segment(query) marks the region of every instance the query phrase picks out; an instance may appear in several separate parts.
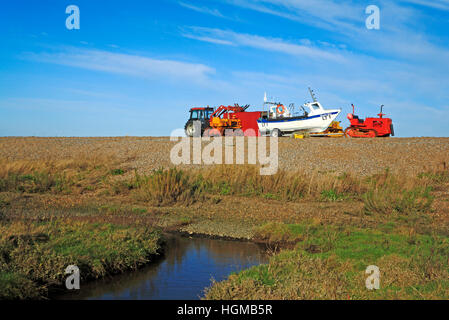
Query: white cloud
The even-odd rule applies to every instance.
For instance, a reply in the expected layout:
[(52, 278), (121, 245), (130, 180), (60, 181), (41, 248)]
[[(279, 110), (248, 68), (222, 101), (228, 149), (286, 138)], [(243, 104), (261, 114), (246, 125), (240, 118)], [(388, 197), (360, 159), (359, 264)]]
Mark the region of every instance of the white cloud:
[(191, 63), (172, 60), (165, 60), (155, 59), (143, 56), (118, 53), (112, 53), (107, 51), (84, 49), (70, 48), (54, 53), (29, 53), (24, 55), (25, 58), (40, 62), (56, 64), (85, 69), (125, 75), (145, 78), (154, 77), (159, 77), (167, 79), (190, 79), (193, 81), (199, 81), (206, 80), (210, 74), (215, 73), (214, 69), (202, 64)]
[(226, 45), (237, 45), (270, 51), (278, 52), (294, 56), (303, 56), (314, 59), (323, 59), (341, 62), (345, 62), (345, 58), (339, 53), (334, 50), (323, 50), (313, 46), (303, 39), (299, 41), (302, 44), (291, 43), (279, 38), (273, 38), (263, 37), (258, 35), (244, 34), (226, 30), (198, 27), (190, 27), (191, 33), (184, 32), (183, 36), (203, 41)]

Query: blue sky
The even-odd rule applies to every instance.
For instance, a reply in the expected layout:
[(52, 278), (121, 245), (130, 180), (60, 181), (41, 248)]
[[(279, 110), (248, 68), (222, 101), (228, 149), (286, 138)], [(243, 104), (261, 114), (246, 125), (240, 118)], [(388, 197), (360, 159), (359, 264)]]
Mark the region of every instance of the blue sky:
[[(189, 107), (240, 103), (252, 105), (251, 110), (261, 110), (264, 92), (286, 104), (293, 102), (298, 105), (310, 100), (307, 87), (311, 85), (324, 107), (344, 109), (339, 119), (347, 126), (346, 113), (351, 111), (351, 102), (356, 105), (358, 114), (363, 117), (377, 114), (381, 104), (385, 105), (385, 112), (393, 118), (397, 136), (449, 136), (449, 0), (396, 0), (339, 1), (331, 0), (194, 0), (124, 1), (50, 0), (32, 1), (2, 1), (0, 13), (0, 34), (2, 46), (0, 53), (0, 136), (165, 136), (185, 125)], [(73, 4), (80, 8), (80, 30), (69, 30), (65, 27), (66, 7)], [(367, 30), (365, 9), (369, 4), (380, 7), (380, 30)]]

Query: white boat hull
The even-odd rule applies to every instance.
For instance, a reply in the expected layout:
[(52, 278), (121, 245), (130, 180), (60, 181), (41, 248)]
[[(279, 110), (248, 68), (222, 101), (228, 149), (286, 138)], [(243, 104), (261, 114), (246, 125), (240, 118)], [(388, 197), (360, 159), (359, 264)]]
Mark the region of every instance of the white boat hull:
[(337, 117), (340, 114), (341, 110), (327, 110), (321, 114), (310, 115), (306, 117), (290, 117), (274, 119), (261, 119), (257, 120), (258, 125), (261, 135), (267, 135), (274, 131), (273, 130), (277, 129), (281, 131), (281, 133), (291, 133), (297, 131), (306, 131), (312, 133), (316, 133), (325, 131), (329, 126)]

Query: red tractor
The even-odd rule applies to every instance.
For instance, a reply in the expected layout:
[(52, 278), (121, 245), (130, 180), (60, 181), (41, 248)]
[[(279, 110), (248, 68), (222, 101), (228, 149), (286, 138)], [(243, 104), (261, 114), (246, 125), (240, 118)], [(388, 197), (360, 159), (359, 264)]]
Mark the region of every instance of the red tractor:
[(381, 107), (380, 113), (378, 114), (379, 118), (367, 118), (364, 120), (359, 118), (355, 113), (354, 109), (354, 105), (352, 103), (353, 110), (353, 114), (349, 113), (347, 116), (350, 122), (350, 127), (346, 128), (345, 133), (345, 137), (362, 138), (366, 138), (385, 137), (394, 136), (394, 130), (391, 118), (384, 118), (385, 114), (383, 114), (383, 104)]

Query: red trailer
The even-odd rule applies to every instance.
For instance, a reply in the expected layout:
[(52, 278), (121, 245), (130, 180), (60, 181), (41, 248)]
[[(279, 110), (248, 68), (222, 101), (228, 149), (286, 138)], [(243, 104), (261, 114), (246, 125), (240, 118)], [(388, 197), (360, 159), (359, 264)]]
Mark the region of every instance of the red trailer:
[(243, 132), (245, 136), (260, 136), (260, 133), (257, 122), (258, 119), (261, 118), (262, 112), (258, 111), (254, 112), (241, 112), (235, 113), (235, 116), (241, 120), (241, 129)]

